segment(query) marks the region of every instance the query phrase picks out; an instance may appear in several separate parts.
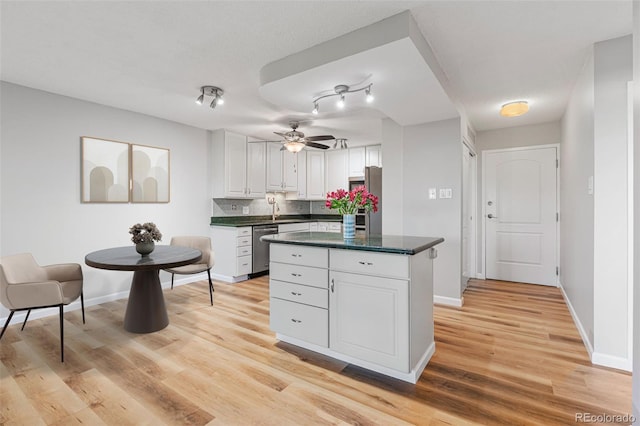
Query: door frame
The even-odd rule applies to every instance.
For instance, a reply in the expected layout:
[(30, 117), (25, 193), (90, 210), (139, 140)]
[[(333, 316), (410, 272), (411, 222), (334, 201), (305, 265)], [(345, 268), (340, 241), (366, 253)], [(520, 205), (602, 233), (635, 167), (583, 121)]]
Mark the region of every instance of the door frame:
[(471, 221), (471, 231), (470, 229), (471, 240), (469, 243), (472, 249), (472, 255), (470, 261), (469, 279), (477, 278), (478, 274), (478, 251), (477, 247), (478, 243), (478, 224), (478, 192), (477, 188), (478, 184), (478, 155), (474, 146), (463, 136), (462, 144), (467, 147), (473, 158), (471, 170), (469, 171), (471, 178), (471, 186), (468, 191), (471, 196), (471, 204), (469, 208), (471, 214), (477, 218)]
[[(556, 174), (556, 212), (560, 215), (560, 169), (561, 164), (560, 157), (560, 143), (552, 144), (532, 145), (520, 147), (485, 150), (482, 151), (482, 206), (481, 213), (482, 221), (481, 225), (482, 229), (481, 240), (481, 253), (482, 273), (478, 274), (478, 278), (486, 279), (486, 227), (485, 223), (486, 211), (486, 158), (487, 154), (503, 152), (523, 151), (544, 148), (556, 148), (556, 154), (557, 163)], [(559, 269), (560, 263), (560, 220), (556, 220), (556, 264)], [(559, 288), (560, 278), (559, 271), (556, 277), (555, 286)]]

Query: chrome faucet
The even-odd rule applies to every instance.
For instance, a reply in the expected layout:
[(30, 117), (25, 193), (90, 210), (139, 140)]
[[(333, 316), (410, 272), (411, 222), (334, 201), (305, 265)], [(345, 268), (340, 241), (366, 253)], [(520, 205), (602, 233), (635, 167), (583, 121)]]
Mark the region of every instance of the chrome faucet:
[(267, 197), (267, 200), (270, 205), (272, 205), (272, 222), (273, 220), (274, 222), (279, 215), (280, 214), (276, 213), (280, 211), (278, 204), (275, 199), (275, 197)]

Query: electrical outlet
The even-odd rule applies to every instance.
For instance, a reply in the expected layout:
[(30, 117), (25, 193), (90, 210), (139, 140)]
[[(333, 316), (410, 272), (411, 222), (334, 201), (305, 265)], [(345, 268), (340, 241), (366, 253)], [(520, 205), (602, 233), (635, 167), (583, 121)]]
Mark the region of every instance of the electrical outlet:
[(236, 204), (232, 204), (231, 206), (231, 210), (237, 210), (237, 206)]
[(248, 215), (249, 213), (249, 207), (247, 206), (243, 206), (242, 211), (242, 212), (244, 215)]
[(447, 188), (445, 192), (446, 199), (447, 198), (452, 198), (452, 190), (451, 188)]

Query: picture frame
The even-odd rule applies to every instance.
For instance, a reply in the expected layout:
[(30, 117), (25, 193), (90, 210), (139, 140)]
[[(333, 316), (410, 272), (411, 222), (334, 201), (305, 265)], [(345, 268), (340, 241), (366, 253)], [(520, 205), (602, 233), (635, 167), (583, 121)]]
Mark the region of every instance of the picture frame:
[(128, 203), (130, 199), (130, 144), (123, 142), (84, 136), (81, 139), (81, 202), (86, 203)]
[(143, 145), (131, 144), (131, 202), (136, 203), (170, 203), (170, 150), (165, 148), (161, 148)]

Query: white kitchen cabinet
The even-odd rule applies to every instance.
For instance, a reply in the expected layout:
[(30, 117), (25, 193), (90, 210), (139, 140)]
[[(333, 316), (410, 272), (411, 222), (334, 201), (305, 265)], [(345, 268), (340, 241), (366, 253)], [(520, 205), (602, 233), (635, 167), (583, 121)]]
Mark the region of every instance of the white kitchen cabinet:
[(348, 173), (348, 150), (334, 150), (325, 152), (326, 171), (325, 174), (325, 187), (327, 192), (335, 191), (338, 189), (342, 189), (349, 190)]
[(328, 222), (320, 221), (311, 224), (309, 230), (313, 232), (327, 232), (338, 233), (342, 232), (342, 222)]
[(297, 173), (297, 160), (296, 155), (286, 150), (281, 150), (283, 144), (275, 142), (276, 143), (267, 143), (266, 166), (266, 175), (267, 179), (266, 186), (266, 191), (286, 191), (293, 192), (297, 191), (298, 180)]
[(307, 199), (312, 200), (324, 200), (326, 195), (325, 184), (325, 153), (321, 151), (310, 151), (307, 152)]
[(355, 148), (349, 148), (349, 171), (348, 175), (351, 179), (351, 177), (364, 178), (365, 160), (366, 151), (365, 147), (357, 147)]
[(266, 142), (247, 142), (246, 169), (246, 173), (247, 179), (246, 183), (247, 189), (246, 198), (264, 198), (266, 194), (265, 188), (266, 186)]
[(212, 198), (244, 198), (247, 192), (246, 179), (246, 166), (247, 140), (245, 136), (229, 132), (223, 129), (213, 132), (211, 146), (210, 170), (212, 187)]
[(209, 167), (213, 198), (263, 198), (265, 194), (265, 142), (247, 142), (247, 137), (221, 129), (213, 132), (210, 163)]
[(236, 282), (248, 279), (248, 274), (252, 273), (252, 227), (211, 226), (211, 236), (213, 248), (215, 255), (215, 263), (212, 269), (213, 275), (216, 279), (228, 282)]
[(381, 145), (373, 145), (371, 146), (366, 146), (366, 167), (382, 167), (382, 152)]
[(298, 222), (300, 223), (296, 223), (282, 224), (278, 225), (278, 233), (298, 232), (309, 231), (310, 227), (310, 226), (309, 222)]
[(296, 154), (297, 160), (297, 198), (303, 200), (307, 198), (307, 150), (303, 150)]

